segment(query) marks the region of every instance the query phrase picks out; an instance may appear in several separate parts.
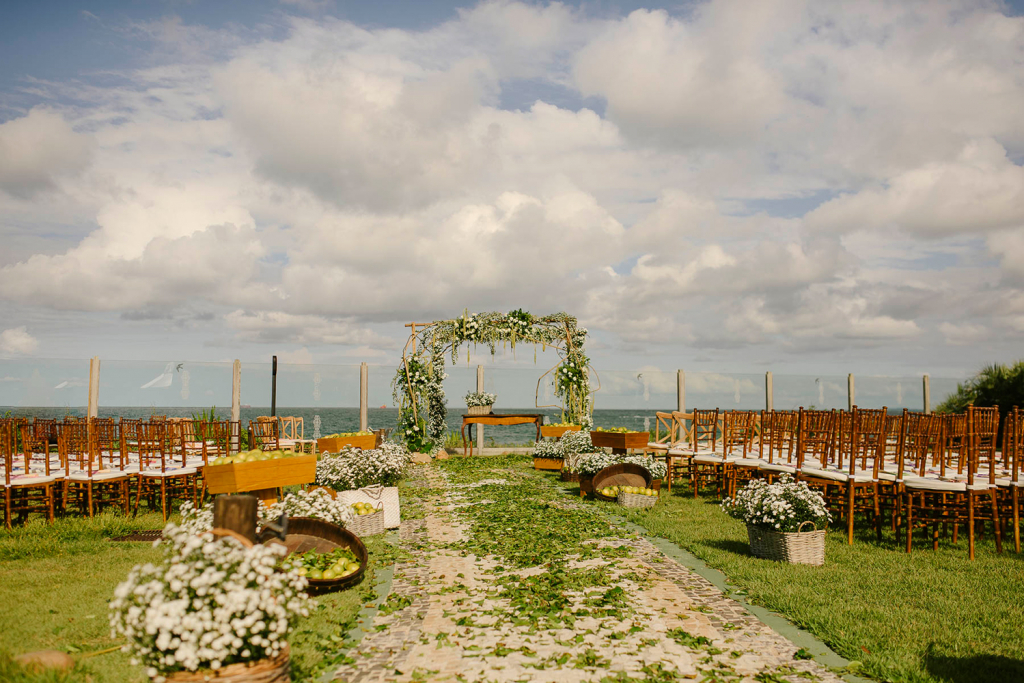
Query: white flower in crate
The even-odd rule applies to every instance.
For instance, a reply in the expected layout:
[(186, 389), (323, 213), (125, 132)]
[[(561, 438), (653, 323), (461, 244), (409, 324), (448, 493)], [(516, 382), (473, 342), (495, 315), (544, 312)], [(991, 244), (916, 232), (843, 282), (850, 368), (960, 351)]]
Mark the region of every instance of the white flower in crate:
[(283, 652), (288, 634), (299, 616), (307, 616), (311, 603), (304, 593), (306, 578), (278, 566), (288, 551), (281, 545), (245, 547), (231, 539), (217, 541), (209, 532), (198, 535), (169, 523), (164, 530), (165, 557), (159, 565), (147, 564), (134, 567), (125, 581), (118, 585), (109, 607), (113, 637), (123, 637), (128, 641), (122, 650), (132, 655), (132, 664), (142, 664), (150, 677), (161, 681), (165, 674), (180, 670), (217, 669), (232, 663), (272, 658)]
[(336, 454), (322, 455), (317, 464), (315, 484), (340, 491), (356, 489), (376, 484), (384, 486), (392, 486), (398, 481), (411, 459), (411, 455), (404, 445), (386, 441), (379, 448), (366, 450), (347, 448)]
[(653, 479), (663, 479), (668, 471), (665, 463), (652, 457), (638, 454), (611, 454), (603, 452), (582, 455), (577, 469), (581, 474), (594, 475), (609, 466), (622, 463), (630, 463), (640, 465), (649, 471)]

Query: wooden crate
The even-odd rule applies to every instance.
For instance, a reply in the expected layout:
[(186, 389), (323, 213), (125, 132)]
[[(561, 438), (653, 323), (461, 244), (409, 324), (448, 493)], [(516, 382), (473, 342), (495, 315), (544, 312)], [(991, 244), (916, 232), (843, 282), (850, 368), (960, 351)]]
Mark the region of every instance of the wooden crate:
[(533, 464), (535, 470), (542, 470), (559, 471), (563, 468), (564, 460), (557, 458), (533, 457)]
[(208, 465), (203, 468), (203, 472), (209, 492), (213, 494), (246, 492), (314, 482), (315, 477), (317, 456), (309, 454), (270, 460), (219, 465)]
[(608, 432), (590, 431), (591, 439), (594, 446), (599, 447), (609, 447), (615, 449), (641, 449), (646, 447), (650, 437), (649, 432)]
[(559, 426), (543, 425), (541, 428), (541, 435), (545, 437), (561, 438), (566, 432), (573, 431), (580, 431), (581, 427), (579, 425)]
[(369, 450), (376, 447), (377, 434), (371, 433), (370, 434), (344, 437), (328, 437), (318, 439), (317, 443), (318, 451), (321, 453), (327, 452), (332, 453), (339, 453), (345, 446)]

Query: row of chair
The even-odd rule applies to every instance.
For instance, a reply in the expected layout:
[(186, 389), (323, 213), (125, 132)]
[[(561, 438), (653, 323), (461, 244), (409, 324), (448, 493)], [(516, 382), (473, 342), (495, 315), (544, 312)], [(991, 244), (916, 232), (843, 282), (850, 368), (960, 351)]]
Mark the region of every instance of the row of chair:
[(734, 495), (739, 485), (755, 477), (773, 478), (787, 473), (822, 492), (831, 510), (845, 520), (848, 543), (854, 540), (854, 518), (859, 514), (869, 516), (880, 539), (885, 516), (893, 529), (905, 529), (907, 552), (911, 547), (914, 529), (931, 528), (933, 547), (937, 547), (940, 529), (952, 529), (954, 542), (962, 525), (967, 527), (970, 558), (974, 558), (975, 526), (980, 522), (992, 525), (997, 549), (1001, 552), (1003, 527), (1012, 527), (1016, 551), (1020, 551), (1020, 466), (1024, 414), (1014, 408), (1004, 421), (1001, 441), (999, 409), (970, 407), (960, 415), (932, 415), (907, 411), (893, 416), (885, 409), (762, 411), (695, 410), (691, 413), (658, 413), (654, 438), (646, 450), (667, 460), (670, 489), (673, 478), (689, 477), (694, 496), (712, 487), (719, 496)]
[[(0, 420), (0, 453), (4, 467), (3, 485), (5, 524), (9, 529), (15, 516), (22, 519), (34, 512), (43, 513), (48, 520), (74, 506), (90, 517), (102, 507), (117, 506), (127, 513), (136, 512), (143, 497), (154, 507), (158, 497), (165, 521), (173, 501), (190, 499), (197, 505), (205, 491), (201, 468), (210, 461), (238, 449), (241, 433), (241, 423), (226, 421), (201, 421), (158, 417), (146, 420), (100, 418), (55, 420), (37, 419), (32, 421), (18, 418)], [(262, 435), (253, 438), (257, 446), (270, 450), (280, 446), (276, 428), (272, 430), (250, 422), (250, 432)]]

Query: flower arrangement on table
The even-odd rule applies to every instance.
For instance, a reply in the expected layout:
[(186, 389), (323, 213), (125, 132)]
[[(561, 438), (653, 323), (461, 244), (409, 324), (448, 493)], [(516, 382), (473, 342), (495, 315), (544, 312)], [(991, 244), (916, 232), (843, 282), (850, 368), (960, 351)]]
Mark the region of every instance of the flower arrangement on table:
[(640, 465), (649, 471), (653, 479), (662, 479), (666, 476), (667, 468), (665, 463), (648, 455), (636, 454), (611, 454), (603, 452), (587, 454), (581, 457), (578, 467), (578, 472), (582, 475), (592, 476), (604, 469), (616, 464), (630, 463)]
[(732, 498), (726, 498), (721, 504), (722, 509), (732, 517), (742, 520), (749, 526), (775, 532), (796, 533), (805, 522), (812, 522), (818, 530), (824, 529), (831, 520), (831, 516), (826, 507), (824, 498), (820, 493), (808, 487), (806, 483), (794, 481), (790, 475), (783, 475), (777, 482), (770, 484), (760, 478), (752, 480)]
[(469, 392), (464, 396), (468, 408), (469, 407), (473, 407), (490, 406), (494, 404), (496, 399), (496, 394), (484, 392)]
[(324, 455), (317, 463), (315, 484), (339, 491), (357, 489), (372, 485), (391, 486), (397, 483), (411, 459), (410, 451), (402, 444), (391, 442), (384, 442), (379, 448), (364, 450), (347, 448), (336, 454)]
[(128, 640), (122, 650), (131, 655), (133, 664), (143, 664), (149, 677), (158, 682), (179, 671), (218, 670), (231, 664), (271, 660), (285, 653), (288, 635), (299, 616), (307, 616), (311, 602), (305, 595), (306, 579), (293, 570), (283, 571), (280, 564), (287, 551), (283, 545), (257, 545), (246, 547), (231, 539), (216, 541), (211, 533), (196, 535), (171, 523), (164, 530), (165, 556), (161, 563), (135, 566), (125, 581), (119, 584), (109, 605), (109, 617), (113, 635)]

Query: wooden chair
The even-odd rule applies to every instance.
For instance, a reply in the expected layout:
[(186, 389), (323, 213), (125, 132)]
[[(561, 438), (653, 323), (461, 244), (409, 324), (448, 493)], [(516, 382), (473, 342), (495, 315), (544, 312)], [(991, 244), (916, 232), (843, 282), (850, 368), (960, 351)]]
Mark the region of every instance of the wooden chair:
[(186, 466), (175, 458), (171, 448), (173, 436), (170, 432), (181, 427), (175, 427), (172, 423), (154, 422), (140, 424), (138, 428), (138, 438), (140, 461), (139, 486), (135, 506), (136, 513), (141, 499), (145, 494), (152, 504), (158, 494), (164, 521), (168, 518), (168, 503), (172, 505), (175, 499), (184, 500), (190, 493), (194, 505), (198, 506), (197, 468)]
[(253, 450), (257, 448), (267, 451), (278, 450), (280, 446), (278, 424), (277, 420), (271, 418), (266, 420), (258, 418), (256, 422), (250, 421), (249, 426), (250, 442), (250, 446)]
[(294, 450), (297, 442), (304, 440), (304, 418), (291, 416), (283, 416), (279, 418), (280, 422), (280, 430), (279, 447), (288, 450)]
[(763, 461), (754, 452), (754, 438), (759, 435), (760, 414), (750, 411), (731, 411), (726, 414), (726, 419), (723, 423), (723, 459), (721, 475), (727, 496), (735, 496), (738, 486), (753, 479)]
[[(64, 502), (65, 508), (70, 503), (77, 503), (82, 512), (91, 518), (99, 508), (108, 505), (119, 505), (125, 515), (130, 511), (130, 481), (134, 475), (125, 471), (120, 447), (121, 439), (116, 425), (109, 420), (91, 421), (67, 425), (63, 431), (65, 460), (64, 490), (66, 498)], [(109, 466), (105, 467), (103, 462), (105, 455)], [(116, 465), (113, 453), (117, 452)], [(72, 467), (77, 461), (78, 467)]]
[(1021, 541), (1020, 524), (1022, 513), (1022, 503), (1021, 488), (1024, 484), (1024, 480), (1021, 476), (1021, 459), (1024, 454), (1024, 414), (1016, 405), (1005, 417), (1003, 429), (1002, 451), (1004, 462), (1008, 464), (1011, 472), (1009, 485), (1001, 492), (1003, 508), (1008, 508), (1007, 513), (1003, 518), (1011, 520), (1015, 552), (1020, 553), (1021, 549)]
[[(855, 406), (847, 415), (834, 414), (831, 421), (834, 428), (841, 428), (844, 432), (835, 442), (839, 448), (812, 449), (817, 458), (809, 460), (805, 458), (798, 476), (811, 486), (822, 490), (827, 504), (832, 511), (843, 514), (846, 522), (848, 545), (853, 543), (854, 523), (856, 512), (867, 512), (872, 515), (877, 535), (881, 537), (881, 519), (878, 494), (877, 475), (880, 458), (884, 456), (886, 429), (886, 409), (862, 411)], [(815, 417), (807, 416), (808, 431), (801, 429), (801, 438), (812, 441), (829, 438), (823, 425), (814, 425)]]
[(54, 488), (57, 478), (49, 474), (49, 458), (46, 459), (46, 473), (36, 473), (27, 469), (20, 471), (15, 461), (19, 459), (16, 451), (17, 435), (19, 431), (23, 434), (29, 430), (28, 425), (24, 423), (20, 424), (8, 419), (0, 421), (0, 457), (3, 461), (4, 471), (3, 485), (4, 501), (4, 521), (6, 529), (11, 529), (14, 515), (18, 515), (21, 520), (34, 512), (42, 513), (50, 523), (54, 518)]
[[(956, 528), (961, 524), (966, 524), (968, 537), (968, 556), (973, 560), (975, 556), (975, 531), (977, 522), (992, 521), (997, 552), (1002, 553), (1002, 535), (995, 478), (994, 451), (989, 436), (994, 423), (998, 425), (998, 417), (993, 418), (991, 411), (968, 406), (963, 423), (963, 432), (959, 433), (959, 420), (946, 420), (945, 428), (951, 430), (954, 447), (945, 447), (958, 456), (955, 474), (950, 467), (943, 477), (930, 473), (904, 480), (907, 523), (906, 551), (911, 552), (914, 527), (928, 526), (932, 528), (933, 549), (938, 547), (939, 526), (953, 525), (956, 543)], [(975, 477), (984, 457), (989, 457), (988, 470), (983, 477)], [(983, 411), (975, 423), (975, 410)], [(945, 469), (945, 461), (939, 466)]]
[(697, 459), (715, 456), (719, 440), (719, 409), (711, 410), (694, 410), (690, 431), (691, 441), (689, 450), (690, 458), (690, 477), (694, 498), (698, 496), (700, 485), (704, 482), (710, 482), (716, 474), (715, 461), (713, 460), (702, 463)]
[(772, 482), (775, 477), (781, 474), (795, 475), (797, 470), (795, 458), (796, 435), (799, 413), (795, 411), (777, 411), (773, 410), (762, 416), (759, 446), (759, 458), (762, 462), (758, 467), (758, 474)]
[(677, 478), (689, 478), (691, 461), (693, 454), (693, 413), (674, 411), (671, 413), (672, 419), (672, 428), (675, 434), (675, 441), (666, 453), (667, 477), (668, 489), (671, 493), (672, 482)]

